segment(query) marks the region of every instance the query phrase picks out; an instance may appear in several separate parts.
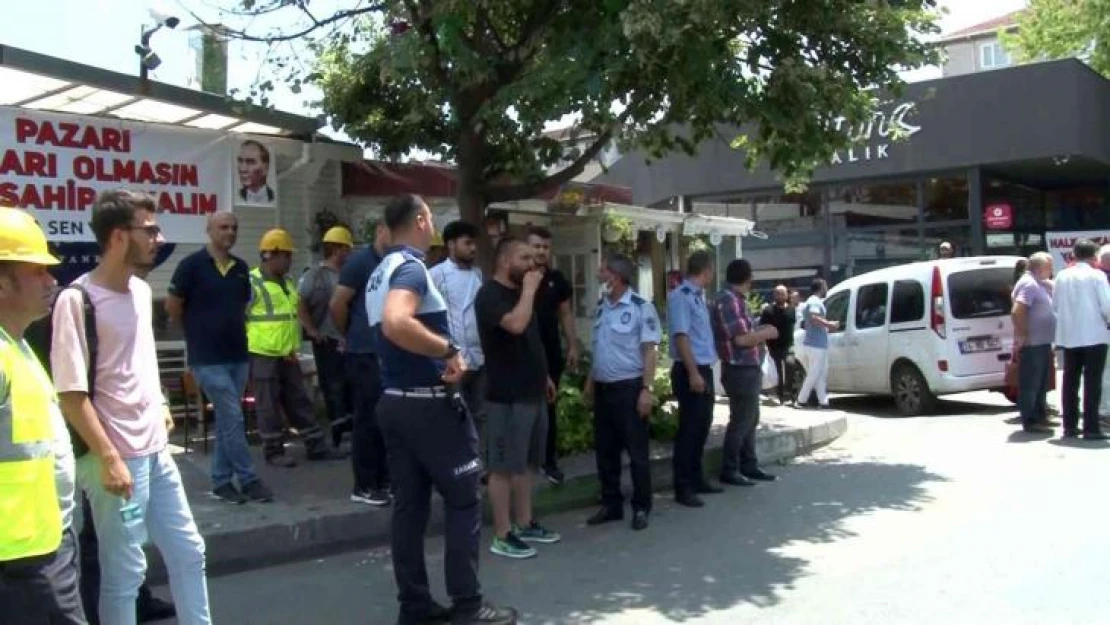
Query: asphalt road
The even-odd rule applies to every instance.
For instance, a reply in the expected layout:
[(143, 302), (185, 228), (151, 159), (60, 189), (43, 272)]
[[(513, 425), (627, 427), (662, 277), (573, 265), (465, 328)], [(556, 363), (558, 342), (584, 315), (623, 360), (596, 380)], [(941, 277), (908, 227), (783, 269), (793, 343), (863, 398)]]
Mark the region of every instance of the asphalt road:
[[(651, 625), (668, 623), (822, 625), (962, 624), (1053, 625), (1110, 623), (1110, 598), (1105, 591), (1106, 564), (1110, 559), (1110, 507), (1102, 479), (1110, 465), (1110, 446), (1027, 438), (1005, 421), (1014, 413), (995, 396), (980, 394), (963, 401), (944, 401), (941, 416), (899, 419), (884, 400), (844, 398), (833, 405), (852, 413), (848, 435), (815, 455), (774, 470), (784, 478), (777, 483), (711, 497), (703, 510), (678, 509), (666, 496), (659, 496), (651, 529), (635, 534), (623, 524), (585, 529), (583, 512), (544, 519), (565, 536), (562, 544), (543, 547), (537, 560), (507, 561), (483, 552), (482, 579), (490, 599), (518, 606), (527, 625)], [(392, 624), (395, 617), (394, 588), (387, 551), (360, 552), (213, 579), (210, 585), (216, 624), (259, 625)], [(439, 539), (428, 543), (429, 563), (437, 596), (443, 598)]]

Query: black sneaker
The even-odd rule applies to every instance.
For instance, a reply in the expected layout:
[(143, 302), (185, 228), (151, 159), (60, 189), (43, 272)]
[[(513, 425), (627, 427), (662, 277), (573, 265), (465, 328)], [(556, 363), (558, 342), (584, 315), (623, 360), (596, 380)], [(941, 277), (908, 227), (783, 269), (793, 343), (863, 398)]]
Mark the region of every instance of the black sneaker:
[(401, 614), (396, 621), (397, 625), (434, 625), (450, 623), (452, 611), (432, 600), (425, 615), (421, 617), (409, 617)]
[(273, 492), (259, 480), (255, 480), (244, 487), (244, 495), (252, 502), (265, 503), (272, 502), (274, 498)]
[(487, 604), (483, 604), (477, 608), (463, 612), (457, 611), (452, 615), (451, 625), (516, 625), (518, 616), (516, 610), (509, 608), (500, 608)]
[(548, 480), (551, 484), (556, 486), (564, 484), (565, 476), (564, 474), (557, 465), (550, 465), (544, 468), (544, 472)]
[(211, 496), (222, 501), (238, 505), (248, 502), (248, 497), (243, 494), (231, 483), (227, 483), (215, 489), (211, 492)]
[(391, 497), (387, 491), (378, 489), (356, 489), (351, 493), (350, 500), (353, 502), (366, 504), (381, 507), (388, 506), (391, 502)]
[(176, 609), (173, 603), (164, 600), (154, 596), (149, 591), (140, 593), (137, 602), (137, 622), (141, 624), (160, 621), (172, 618), (176, 616)]

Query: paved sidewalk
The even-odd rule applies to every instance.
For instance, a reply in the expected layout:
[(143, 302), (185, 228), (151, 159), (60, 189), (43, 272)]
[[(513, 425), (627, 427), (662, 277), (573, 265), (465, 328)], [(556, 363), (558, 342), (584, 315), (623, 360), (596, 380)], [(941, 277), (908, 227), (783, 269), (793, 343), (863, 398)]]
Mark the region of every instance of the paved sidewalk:
[[(349, 461), (302, 463), (294, 469), (275, 469), (262, 463), (258, 447), (252, 447), (260, 477), (276, 492), (276, 501), (266, 504), (229, 505), (209, 495), (208, 457), (196, 449), (184, 454), (178, 447), (175, 454), (197, 523), (206, 540), (208, 571), (215, 575), (388, 543), (390, 523), (389, 508), (377, 508), (350, 502), (351, 472)], [(831, 442), (847, 430), (847, 419), (838, 411), (812, 411), (763, 406), (757, 453), (766, 464), (785, 461)], [(585, 454), (563, 459), (561, 464), (568, 479), (561, 487), (550, 487), (545, 480), (539, 485), (535, 504), (538, 516), (595, 505), (598, 492), (593, 454)], [(727, 405), (718, 403), (708, 445), (707, 470), (715, 477), (728, 413)], [(672, 482), (670, 444), (653, 444), (653, 485), (657, 491), (669, 489)], [(164, 570), (155, 549), (151, 549), (151, 578), (164, 579)], [(433, 506), (430, 532), (441, 533), (442, 509), (436, 501)], [(299, 445), (292, 445), (288, 453), (302, 461), (305, 455)]]

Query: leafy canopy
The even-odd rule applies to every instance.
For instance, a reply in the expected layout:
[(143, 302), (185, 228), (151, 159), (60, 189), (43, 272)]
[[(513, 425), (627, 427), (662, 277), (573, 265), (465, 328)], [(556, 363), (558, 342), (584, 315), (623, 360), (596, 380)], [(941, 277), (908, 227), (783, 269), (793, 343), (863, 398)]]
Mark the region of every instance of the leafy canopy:
[(1025, 62), (1040, 59), (1056, 59), (1077, 57), (1085, 61), (1094, 69), (1105, 76), (1110, 76), (1110, 0), (1031, 0), (1026, 10), (1017, 17), (1017, 32), (1002, 33), (1002, 42), (1018, 61)]
[[(900, 87), (898, 72), (933, 62), (935, 53), (919, 37), (937, 32), (934, 0), (395, 0), (378, 3), (382, 12), (363, 13), (321, 47), (313, 76), (323, 91), (322, 105), (336, 126), (385, 157), (397, 157), (418, 150), (441, 155), (459, 166), (461, 192), (488, 202), (528, 198), (541, 186), (568, 182), (611, 141), (658, 156), (677, 150), (692, 153), (699, 142), (744, 127), (753, 129), (743, 142), (752, 162), (761, 157), (788, 179), (806, 175), (848, 142), (834, 121), (841, 116), (854, 125), (873, 114), (875, 92)], [(568, 156), (559, 141), (542, 133), (546, 124), (570, 115), (585, 148)]]

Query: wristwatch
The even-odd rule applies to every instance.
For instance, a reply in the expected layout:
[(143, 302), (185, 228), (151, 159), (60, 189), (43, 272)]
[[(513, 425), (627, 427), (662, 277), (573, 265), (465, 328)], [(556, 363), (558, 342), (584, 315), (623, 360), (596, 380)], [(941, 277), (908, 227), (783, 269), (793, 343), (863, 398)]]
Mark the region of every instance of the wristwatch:
[(462, 350), (457, 344), (450, 340), (448, 342), (446, 351), (443, 357), (444, 360), (451, 359)]

